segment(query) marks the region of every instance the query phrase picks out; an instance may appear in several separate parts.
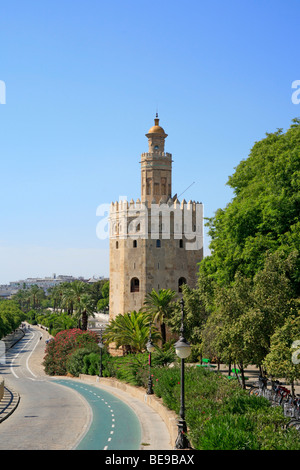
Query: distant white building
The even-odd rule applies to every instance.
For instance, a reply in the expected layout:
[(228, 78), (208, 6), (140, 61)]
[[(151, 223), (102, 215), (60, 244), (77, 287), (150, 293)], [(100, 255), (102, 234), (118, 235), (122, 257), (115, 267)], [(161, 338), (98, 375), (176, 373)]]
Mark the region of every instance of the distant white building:
[(93, 277), (87, 280), (82, 277), (76, 277), (69, 275), (59, 275), (53, 274), (53, 277), (37, 278), (39, 277), (32, 278), (28, 278), (23, 280), (15, 281), (10, 282), (8, 285), (0, 285), (0, 298), (8, 298), (12, 295), (17, 293), (21, 289), (25, 289), (29, 288), (34, 285), (36, 285), (44, 290), (47, 295), (48, 289), (52, 287), (60, 284), (66, 282), (73, 282), (76, 280), (80, 280), (89, 283), (93, 283), (98, 281), (104, 279), (104, 277), (97, 278)]

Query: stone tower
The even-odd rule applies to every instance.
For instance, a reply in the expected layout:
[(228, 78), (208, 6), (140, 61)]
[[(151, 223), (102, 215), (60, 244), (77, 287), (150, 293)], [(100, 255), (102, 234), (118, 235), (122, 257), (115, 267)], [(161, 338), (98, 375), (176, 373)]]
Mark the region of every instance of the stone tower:
[(202, 204), (194, 201), (179, 201), (176, 195), (172, 197), (172, 155), (165, 152), (165, 140), (167, 136), (156, 114), (155, 124), (146, 135), (148, 139), (148, 152), (141, 155), (141, 200), (133, 201), (122, 200), (111, 204), (110, 215), (110, 319), (115, 318), (119, 313), (123, 314), (129, 311), (140, 309), (143, 305), (146, 294), (155, 289), (171, 289), (181, 295), (181, 286), (185, 283), (192, 287), (196, 286), (198, 268), (197, 264), (203, 259), (203, 215)]

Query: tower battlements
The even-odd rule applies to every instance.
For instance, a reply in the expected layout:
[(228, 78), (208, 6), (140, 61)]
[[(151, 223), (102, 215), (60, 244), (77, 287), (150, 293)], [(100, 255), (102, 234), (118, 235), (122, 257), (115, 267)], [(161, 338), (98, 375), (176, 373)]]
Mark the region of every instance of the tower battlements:
[(167, 205), (173, 209), (171, 210), (183, 210), (183, 209), (196, 211), (196, 205), (202, 205), (202, 202), (194, 201), (190, 200), (187, 202), (184, 198), (181, 202), (176, 198), (161, 198), (157, 204), (154, 199), (150, 205), (147, 200), (143, 202), (138, 198), (135, 202), (132, 198), (130, 201), (125, 200), (121, 200), (113, 202), (111, 202), (110, 212), (111, 214), (126, 210), (136, 210), (151, 209), (152, 206), (159, 207), (163, 207)]
[(129, 201), (125, 200), (113, 203), (111, 203), (110, 220), (110, 239), (126, 238), (179, 239), (197, 240), (197, 248), (203, 237), (202, 225), (203, 217), (203, 204), (195, 201), (187, 201), (184, 199), (180, 202), (177, 198), (173, 199), (169, 198), (165, 203), (162, 199), (157, 205), (154, 200), (151, 205), (147, 201), (143, 202), (138, 199)]

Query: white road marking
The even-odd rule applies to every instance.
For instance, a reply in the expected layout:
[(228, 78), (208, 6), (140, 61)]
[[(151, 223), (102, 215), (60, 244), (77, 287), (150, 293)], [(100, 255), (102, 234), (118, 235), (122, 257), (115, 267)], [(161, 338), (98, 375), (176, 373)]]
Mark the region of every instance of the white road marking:
[(29, 362), (28, 362), (32, 354), (39, 343), (40, 339), (39, 337), (38, 340), (35, 345), (28, 357), (27, 356), (26, 362), (26, 366), (29, 372), (35, 377), (36, 377), (38, 376), (34, 374), (31, 370), (29, 366)]
[(10, 368), (13, 375), (17, 378), (19, 378), (19, 377), (15, 372), (12, 366), (15, 360), (27, 345), (29, 342), (34, 336), (33, 332), (31, 338), (28, 339), (25, 343), (21, 350), (14, 356), (11, 362)]

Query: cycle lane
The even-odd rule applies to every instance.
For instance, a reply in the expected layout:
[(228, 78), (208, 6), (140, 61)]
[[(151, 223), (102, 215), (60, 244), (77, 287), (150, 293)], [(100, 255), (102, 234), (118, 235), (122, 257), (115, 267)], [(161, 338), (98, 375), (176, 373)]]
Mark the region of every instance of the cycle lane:
[(80, 441), (74, 448), (76, 450), (137, 450), (141, 449), (141, 441), (142, 437), (141, 426), (138, 418), (132, 409), (125, 403), (115, 396), (106, 391), (89, 384), (83, 383), (79, 383), (70, 379), (55, 379), (54, 383), (69, 387), (75, 390), (82, 395), (89, 405), (92, 412), (92, 419), (89, 427), (87, 431)]

